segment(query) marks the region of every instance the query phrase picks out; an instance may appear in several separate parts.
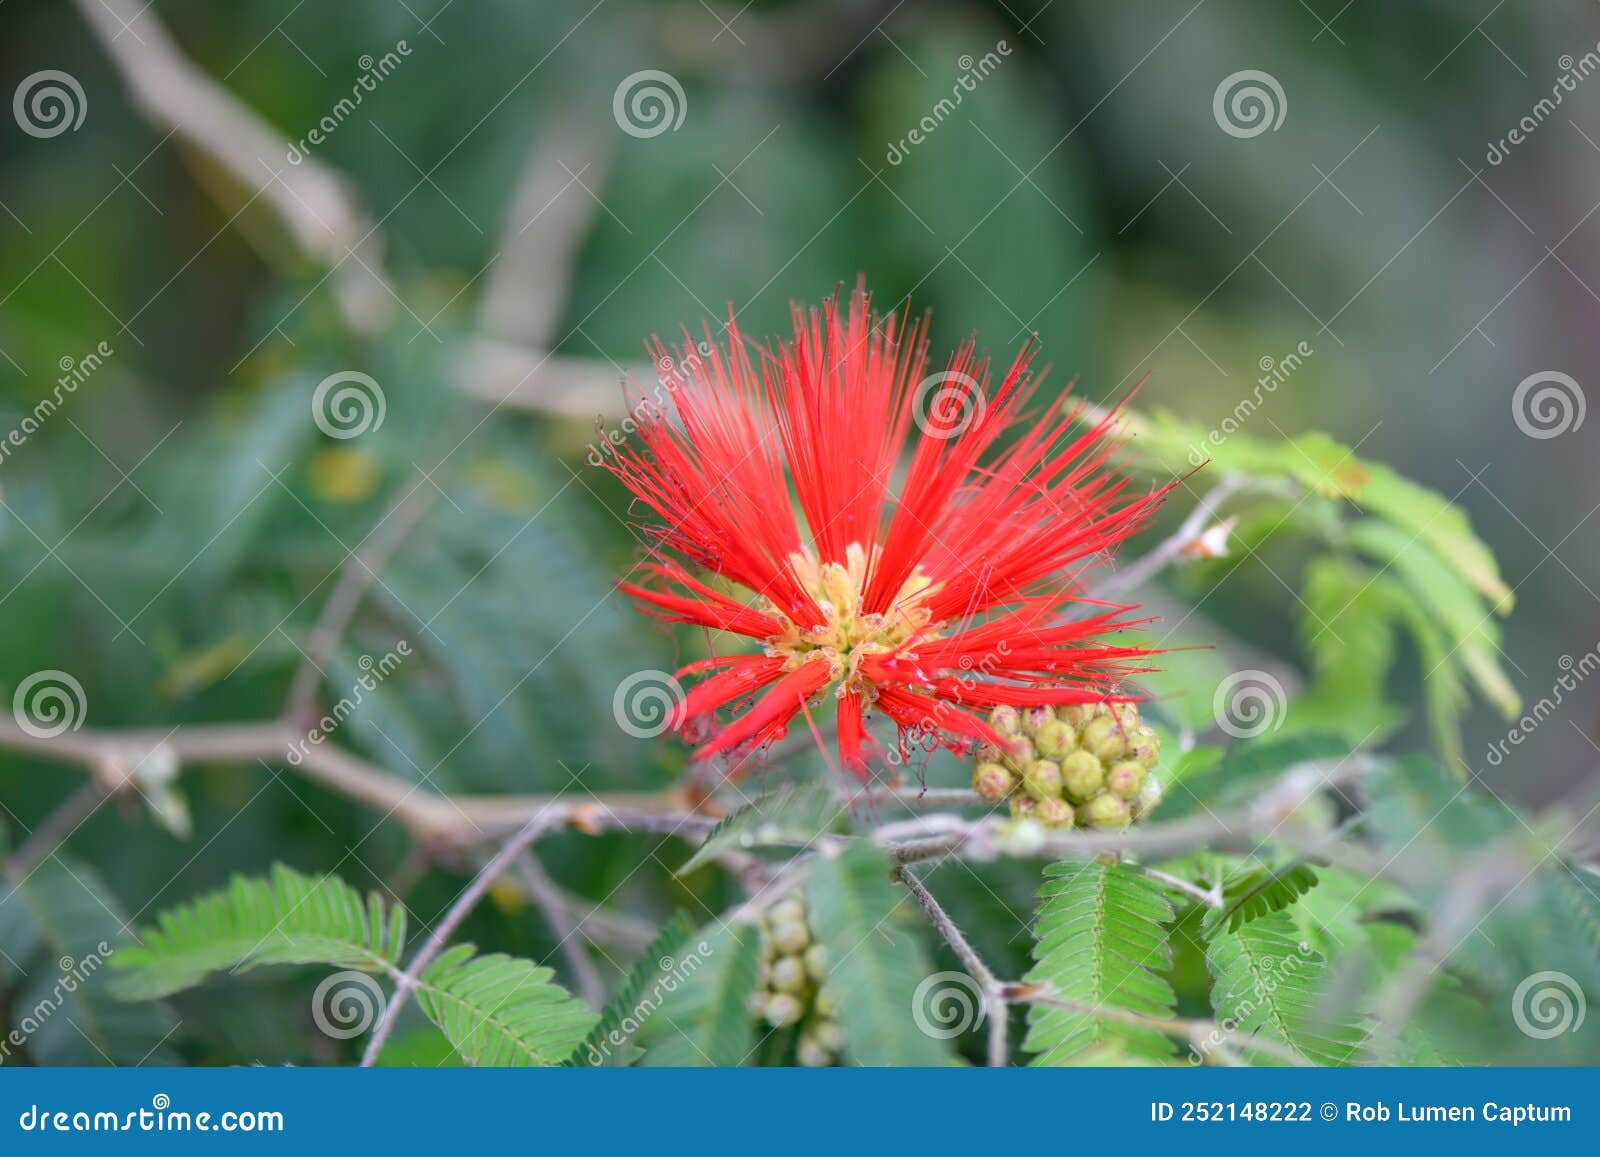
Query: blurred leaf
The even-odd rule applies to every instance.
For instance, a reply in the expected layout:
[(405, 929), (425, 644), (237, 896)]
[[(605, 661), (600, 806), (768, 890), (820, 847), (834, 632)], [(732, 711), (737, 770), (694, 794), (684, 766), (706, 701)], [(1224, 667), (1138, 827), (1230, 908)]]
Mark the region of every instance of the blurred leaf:
[(652, 993), (647, 1006), (641, 1003), (653, 980), (659, 990), (662, 975), (672, 973), (681, 946), (695, 928), (687, 913), (680, 911), (662, 927), (603, 1009), (599, 1020), (581, 1044), (564, 1063), (568, 1065), (593, 1064), (622, 1067), (633, 1063), (644, 1051), (633, 1043), (642, 1008), (652, 1012), (660, 1002), (660, 991)]
[(750, 1008), (750, 999), (758, 991), (761, 956), (760, 934), (754, 927), (729, 922), (712, 931), (702, 930), (701, 939), (710, 945), (705, 965), (685, 983), (666, 993), (658, 1014), (646, 1022), (648, 1033), (642, 1036), (647, 1049), (641, 1064), (648, 1066), (735, 1066), (748, 1063), (756, 1027), (755, 1015)]
[(839, 992), (839, 1022), (844, 1034), (844, 1055), (853, 1064), (871, 1066), (942, 1066), (949, 1058), (945, 1042), (920, 1030), (914, 1018), (917, 986), (931, 971), (917, 938), (903, 925), (916, 905), (891, 883), (888, 856), (868, 843), (854, 843), (836, 856), (819, 860), (811, 869), (805, 889), (808, 914), (816, 939), (828, 950), (829, 984)]
[(727, 850), (781, 846), (808, 847), (820, 836), (842, 830), (842, 822), (849, 813), (849, 807), (827, 784), (807, 784), (786, 787), (760, 797), (718, 823), (704, 842), (678, 871), (677, 875), (685, 875), (710, 862)]

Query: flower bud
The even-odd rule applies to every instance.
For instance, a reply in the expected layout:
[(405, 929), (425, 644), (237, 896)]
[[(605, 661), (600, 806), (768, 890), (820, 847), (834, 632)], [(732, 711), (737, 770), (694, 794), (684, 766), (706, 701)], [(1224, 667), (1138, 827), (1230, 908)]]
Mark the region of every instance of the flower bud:
[(804, 1011), (802, 1004), (795, 996), (787, 993), (777, 993), (768, 998), (763, 1010), (763, 1014), (767, 1022), (778, 1029), (798, 1023)]
[(1027, 765), (1023, 777), (1023, 789), (1037, 800), (1060, 799), (1063, 787), (1062, 770), (1059, 764), (1049, 760), (1036, 760)]
[(1067, 798), (1084, 802), (1096, 795), (1102, 788), (1104, 781), (1104, 770), (1099, 760), (1088, 751), (1078, 750), (1069, 754), (1061, 764), (1062, 779)]
[(1082, 747), (1108, 762), (1121, 758), (1127, 750), (1127, 741), (1119, 724), (1113, 716), (1106, 714), (1097, 717), (1084, 726), (1081, 739)]
[(1126, 802), (1110, 792), (1104, 792), (1087, 802), (1079, 811), (1085, 826), (1101, 829), (1115, 829), (1126, 827), (1131, 821), (1131, 810)]
[(1053, 719), (1036, 730), (1033, 743), (1042, 757), (1059, 761), (1077, 747), (1077, 735), (1072, 726), (1058, 719)]
[(1032, 818), (1021, 818), (997, 824), (995, 834), (997, 846), (1005, 854), (1017, 857), (1028, 857), (1037, 853), (1044, 845), (1044, 828)]
[(792, 921), (773, 924), (769, 934), (771, 941), (778, 951), (783, 954), (795, 955), (803, 952), (810, 943), (809, 931), (804, 923)]
[(773, 988), (780, 992), (798, 995), (803, 993), (808, 986), (808, 979), (805, 966), (801, 958), (796, 956), (782, 956), (775, 961), (772, 967), (771, 983)]
[(768, 918), (772, 924), (789, 923), (796, 923), (805, 924), (805, 915), (803, 903), (797, 898), (791, 896), (783, 899), (772, 906), (768, 912)]
[(1153, 775), (1149, 775), (1135, 800), (1132, 801), (1132, 810), (1135, 818), (1142, 818), (1157, 806), (1163, 798), (1163, 789), (1159, 779)]
[(1040, 728), (1054, 721), (1055, 717), (1053, 708), (1047, 707), (1031, 707), (1024, 710), (1022, 714), (1023, 732), (1030, 736), (1035, 736)]
[(797, 1047), (797, 1059), (800, 1065), (806, 1067), (826, 1067), (832, 1065), (834, 1058), (833, 1053), (818, 1042), (815, 1038), (808, 1034), (802, 1037)]
[(1145, 766), (1136, 760), (1129, 759), (1118, 762), (1112, 766), (1106, 778), (1106, 786), (1112, 792), (1125, 800), (1130, 800), (1137, 796), (1145, 782), (1147, 774)]
[(984, 799), (997, 801), (1008, 797), (1017, 787), (1017, 779), (1010, 770), (998, 763), (986, 762), (978, 765), (974, 772), (972, 784), (974, 791)]
[(989, 720), (991, 727), (1003, 736), (1019, 734), (1022, 729), (1022, 721), (1020, 712), (1014, 707), (1006, 705), (999, 705), (992, 709)]
[(1047, 798), (1038, 801), (1033, 813), (1033, 818), (1046, 829), (1072, 828), (1074, 821), (1074, 809), (1060, 798)]
[(813, 1002), (813, 1006), (817, 1015), (824, 1017), (832, 1017), (838, 1012), (838, 995), (836, 989), (825, 985), (816, 992)]
[(811, 1028), (811, 1035), (823, 1047), (834, 1053), (838, 1053), (842, 1049), (844, 1041), (844, 1035), (841, 1027), (837, 1022), (830, 1019), (818, 1019)]
[(823, 945), (814, 944), (805, 951), (803, 959), (806, 973), (819, 984), (826, 979), (828, 960), (827, 950)]
[(1143, 764), (1148, 769), (1153, 768), (1159, 760), (1160, 748), (1160, 739), (1156, 732), (1147, 725), (1141, 725), (1130, 731), (1130, 756)]

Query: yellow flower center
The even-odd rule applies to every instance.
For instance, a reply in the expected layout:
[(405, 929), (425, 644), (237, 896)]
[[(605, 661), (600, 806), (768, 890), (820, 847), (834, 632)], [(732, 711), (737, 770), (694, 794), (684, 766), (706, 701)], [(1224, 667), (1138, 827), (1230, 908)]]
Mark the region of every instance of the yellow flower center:
[(856, 542), (846, 548), (846, 561), (821, 563), (809, 549), (788, 556), (794, 570), (823, 613), (824, 622), (816, 627), (802, 628), (770, 603), (764, 609), (784, 624), (784, 631), (768, 641), (767, 654), (786, 658), (786, 669), (792, 670), (819, 655), (830, 661), (835, 679), (841, 680), (839, 694), (849, 688), (857, 690), (856, 670), (862, 654), (892, 650), (921, 632), (925, 635), (932, 616), (926, 605), (938, 586), (918, 567), (904, 583), (886, 612), (862, 613), (861, 606), (869, 561), (868, 551)]

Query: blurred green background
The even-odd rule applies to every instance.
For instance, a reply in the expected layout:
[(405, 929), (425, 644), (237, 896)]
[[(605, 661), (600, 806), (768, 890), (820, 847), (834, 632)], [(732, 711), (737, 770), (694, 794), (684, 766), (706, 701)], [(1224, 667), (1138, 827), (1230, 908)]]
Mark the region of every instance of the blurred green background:
[[(1513, 392), (1530, 375), (1562, 372), (1589, 389), (1600, 349), (1600, 78), (1582, 76), (1547, 115), (1534, 109), (1600, 42), (1596, 4), (1341, 0), (1156, 2), (816, 3), (168, 2), (152, 6), (183, 54), (270, 126), (283, 146), (264, 192), (137, 107), (107, 47), (141, 58), (141, 25), (92, 35), (85, 5), (9, 0), (0, 11), (0, 74), (14, 95), (41, 69), (67, 72), (82, 89), (82, 124), (47, 137), (24, 131), (18, 106), (0, 122), (0, 427), (13, 428), (102, 342), (112, 352), (0, 466), (0, 684), (8, 696), (32, 671), (64, 669), (84, 686), (89, 725), (109, 728), (272, 717), (340, 566), (397, 497), (414, 493), (426, 504), (326, 673), (335, 690), (404, 637), (424, 658), (382, 685), (338, 738), (394, 772), (443, 791), (654, 788), (677, 773), (677, 745), (622, 735), (610, 716), (611, 691), (628, 672), (671, 665), (682, 647), (607, 593), (636, 552), (618, 489), (583, 457), (647, 336), (736, 314), (747, 335), (780, 332), (790, 310), (864, 274), (881, 303), (931, 308), (936, 353), (974, 332), (1002, 360), (1037, 331), (1055, 382), (1107, 401), (1144, 382), (1138, 401), (1212, 427), (1302, 342), (1311, 352), (1245, 422), (1249, 435), (1272, 439), (1318, 427), (1456, 500), (1497, 553), (1519, 605), (1505, 626), (1504, 665), (1531, 701), (1600, 641), (1596, 421), (1533, 438), (1514, 421)], [(179, 840), (134, 810), (101, 809), (72, 841), (137, 917), (276, 858), (364, 883), (406, 863), (405, 832), (270, 768), (244, 766), (186, 778), (194, 835)], [(1500, 767), (1482, 757), (1505, 723), (1483, 706), (1467, 721), (1466, 762), (1507, 798), (1537, 804), (1594, 768), (1596, 692), (1586, 685)], [(1203, 613), (1237, 638), (1294, 662), (1297, 577), (1275, 558), (1239, 570), (1204, 600)], [(659, 911), (717, 883), (633, 877), (645, 843), (566, 837), (553, 859), (565, 884), (631, 909)], [(488, 402), (481, 338), (515, 339), (525, 320), (563, 359), (562, 417)], [(337, 172), (366, 217), (336, 275), (286, 233), (277, 204), (297, 201), (315, 163)], [(214, 1001), (197, 1056), (292, 1055), (305, 1042), (255, 1001)], [(0, 761), (0, 801), (15, 844), (79, 783), (79, 773), (10, 754)], [(384, 424), (355, 440), (330, 439), (312, 420), (310, 397), (327, 375), (354, 369), (382, 383)], [(1276, 127), (1224, 126), (1218, 88), (1246, 69), (1275, 80)], [(668, 73), (674, 126), (640, 127), (622, 99), (642, 69)], [(288, 155), (388, 53), (394, 66), (298, 165)], [(530, 288), (482, 307), (507, 253), (529, 259)], [(493, 934), (498, 947), (542, 957), (541, 930), (511, 919)], [(352, 328), (337, 293), (362, 285), (382, 319)], [(442, 906), (456, 884), (429, 877), (414, 904)], [(1530, 116), (1537, 126), (1491, 162), (1491, 147)]]

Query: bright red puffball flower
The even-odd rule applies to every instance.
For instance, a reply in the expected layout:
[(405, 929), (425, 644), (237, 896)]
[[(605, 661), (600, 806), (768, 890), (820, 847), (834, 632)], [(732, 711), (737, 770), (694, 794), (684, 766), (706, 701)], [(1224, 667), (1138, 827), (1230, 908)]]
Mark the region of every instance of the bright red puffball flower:
[(1129, 626), (1128, 607), (1086, 599), (1082, 574), (1143, 526), (1167, 490), (1132, 495), (1107, 462), (1118, 447), (1111, 414), (1086, 431), (1064, 403), (1036, 416), (1023, 413), (1033, 389), (1031, 342), (996, 387), (970, 339), (942, 373), (926, 376), (926, 321), (872, 314), (865, 291), (857, 288), (843, 317), (836, 298), (809, 312), (795, 307), (793, 341), (751, 351), (730, 317), (726, 351), (707, 341), (671, 352), (657, 340), (652, 349), (668, 404), (637, 399), (638, 440), (620, 446), (606, 465), (659, 520), (641, 527), (652, 543), (641, 581), (619, 584), (648, 615), (747, 637), (759, 650), (692, 662), (676, 673), (690, 688), (672, 716), (672, 726), (691, 737), (708, 735), (695, 757), (756, 749), (785, 735), (793, 719), (830, 689), (837, 700), (838, 745), (844, 764), (866, 778), (867, 713), (877, 710), (898, 724), (902, 751), (913, 738), (967, 751), (974, 741), (997, 741), (983, 714), (997, 704), (1026, 707), (1126, 699), (1122, 684), (1153, 651), (1108, 643), (1105, 637)]

